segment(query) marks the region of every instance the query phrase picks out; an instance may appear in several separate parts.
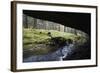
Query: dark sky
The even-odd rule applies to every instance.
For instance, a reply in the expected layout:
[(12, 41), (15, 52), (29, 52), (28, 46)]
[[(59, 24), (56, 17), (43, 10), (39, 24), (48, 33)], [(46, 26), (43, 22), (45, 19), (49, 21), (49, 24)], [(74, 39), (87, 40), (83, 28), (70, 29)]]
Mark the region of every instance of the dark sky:
[(79, 13), (65, 12), (58, 12), (44, 11), (39, 11), (27, 10), (23, 10), (23, 13), (29, 16), (36, 18), (50, 21), (62, 24), (63, 25), (73, 28), (74, 28), (84, 31), (82, 32), (86, 32), (88, 35), (92, 35), (90, 33), (91, 31), (91, 27), (90, 29), (91, 25), (91, 19), (90, 21), (91, 17), (91, 14), (89, 13)]

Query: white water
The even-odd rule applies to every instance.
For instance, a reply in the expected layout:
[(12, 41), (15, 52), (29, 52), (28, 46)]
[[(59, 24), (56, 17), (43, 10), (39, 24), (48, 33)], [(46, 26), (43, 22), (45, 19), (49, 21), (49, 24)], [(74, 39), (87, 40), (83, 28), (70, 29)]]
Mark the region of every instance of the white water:
[(44, 55), (33, 56), (26, 58), (23, 59), (23, 62), (34, 62), (47, 61), (63, 61), (64, 58), (67, 58), (67, 56), (71, 55), (74, 49), (73, 50), (73, 45), (71, 43), (69, 46), (65, 46), (61, 48), (60, 48), (56, 51), (55, 52)]

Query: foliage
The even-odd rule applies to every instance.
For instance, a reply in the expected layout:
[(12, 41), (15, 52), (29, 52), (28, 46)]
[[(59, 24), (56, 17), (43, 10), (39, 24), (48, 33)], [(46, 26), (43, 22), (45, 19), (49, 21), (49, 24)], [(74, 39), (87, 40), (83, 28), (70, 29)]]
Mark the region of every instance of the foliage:
[(52, 39), (49, 35), (48, 37), (48, 32), (50, 32), (52, 37), (55, 39), (57, 39), (57, 41), (64, 42), (62, 41), (67, 41), (67, 39), (70, 39), (74, 41), (74, 40), (78, 40), (76, 41), (80, 40), (85, 39), (80, 37), (82, 36), (78, 36), (76, 35), (71, 33), (63, 32), (55, 30), (48, 30), (38, 29), (26, 28), (28, 29), (24, 28), (23, 31), (23, 42), (24, 54), (26, 54), (25, 57), (29, 55), (36, 55), (47, 54), (48, 52), (52, 52), (56, 50), (57, 50), (58, 45), (57, 47), (57, 45), (53, 45), (53, 46), (49, 44), (52, 43)]

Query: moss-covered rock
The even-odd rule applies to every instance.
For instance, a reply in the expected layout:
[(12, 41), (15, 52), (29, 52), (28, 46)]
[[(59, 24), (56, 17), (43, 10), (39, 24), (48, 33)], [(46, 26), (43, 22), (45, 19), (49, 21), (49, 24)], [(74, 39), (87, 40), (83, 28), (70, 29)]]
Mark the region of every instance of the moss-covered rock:
[[(76, 40), (78, 41), (77, 38), (79, 37), (79, 39), (83, 40), (82, 39), (84, 38), (82, 38), (78, 36), (71, 33), (63, 32), (54, 30), (50, 30), (36, 29), (31, 29), (27, 28), (26, 30), (24, 27), (23, 32), (23, 48), (25, 52), (23, 53), (27, 54), (27, 52), (30, 56), (30, 54), (33, 55), (31, 54), (36, 55), (47, 54), (48, 52), (52, 52), (56, 50), (60, 47), (65, 45), (69, 43), (67, 43), (69, 38), (71, 40), (73, 41)], [(48, 34), (49, 31), (51, 33), (49, 34), (53, 37), (50, 37)]]

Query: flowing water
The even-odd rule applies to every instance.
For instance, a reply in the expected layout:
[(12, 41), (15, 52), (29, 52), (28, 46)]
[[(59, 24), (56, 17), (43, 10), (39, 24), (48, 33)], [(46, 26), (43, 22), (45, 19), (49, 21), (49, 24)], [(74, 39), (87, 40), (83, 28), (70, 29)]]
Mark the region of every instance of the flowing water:
[(73, 48), (73, 44), (69, 44), (71, 45), (67, 45), (58, 49), (57, 51), (50, 53), (49, 53), (45, 55), (36, 55), (38, 56), (34, 55), (36, 56), (33, 55), (27, 58), (25, 58), (24, 57), (23, 62), (35, 62), (48, 61), (63, 61), (63, 59), (68, 57), (68, 56), (72, 54), (74, 49)]

